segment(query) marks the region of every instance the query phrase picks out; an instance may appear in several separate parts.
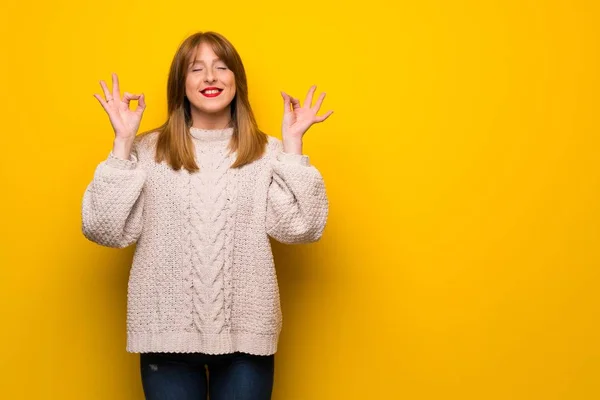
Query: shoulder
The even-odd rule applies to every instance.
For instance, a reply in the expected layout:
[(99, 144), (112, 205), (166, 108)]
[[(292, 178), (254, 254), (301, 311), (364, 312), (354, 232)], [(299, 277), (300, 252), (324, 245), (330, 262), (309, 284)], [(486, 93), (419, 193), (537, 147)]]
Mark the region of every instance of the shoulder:
[(284, 164), (293, 165), (312, 166), (310, 160), (308, 156), (304, 154), (297, 154), (285, 153), (283, 150), (283, 143), (281, 139), (268, 135), (268, 141), (267, 152), (266, 157), (271, 160), (275, 160)]
[(282, 151), (283, 147), (282, 140), (276, 137), (269, 135), (267, 135), (267, 148), (266, 155), (267, 157), (271, 157), (275, 156)]
[(139, 148), (151, 147), (155, 147), (157, 139), (158, 139), (159, 133), (158, 131), (149, 131), (151, 132), (147, 132), (137, 135), (134, 141), (134, 145)]
[(135, 151), (138, 155), (147, 154), (154, 154), (159, 133), (158, 131), (150, 131), (137, 135), (134, 141), (133, 147)]

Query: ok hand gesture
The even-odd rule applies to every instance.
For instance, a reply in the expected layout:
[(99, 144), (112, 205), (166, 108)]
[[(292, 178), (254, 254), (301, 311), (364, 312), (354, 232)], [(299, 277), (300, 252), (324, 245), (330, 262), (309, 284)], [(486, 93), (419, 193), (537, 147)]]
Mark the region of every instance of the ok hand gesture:
[(305, 132), (315, 123), (319, 123), (324, 121), (334, 112), (330, 111), (321, 116), (317, 115), (326, 93), (322, 93), (318, 98), (314, 106), (312, 106), (313, 97), (317, 86), (313, 85), (309, 90), (307, 94), (303, 105), (301, 105), (299, 100), (283, 92), (281, 93), (284, 101), (284, 113), (282, 125), (282, 140), (292, 142), (300, 142)]
[[(108, 115), (115, 134), (115, 139), (120, 139), (133, 141), (138, 130), (145, 107), (145, 100), (143, 94), (133, 94), (125, 92), (122, 99), (120, 94), (118, 77), (116, 73), (112, 73), (112, 78), (113, 88), (111, 93), (103, 80), (100, 81), (106, 100), (96, 93), (94, 96), (100, 103)], [(137, 100), (138, 104), (136, 110), (129, 110), (129, 104), (131, 100)]]

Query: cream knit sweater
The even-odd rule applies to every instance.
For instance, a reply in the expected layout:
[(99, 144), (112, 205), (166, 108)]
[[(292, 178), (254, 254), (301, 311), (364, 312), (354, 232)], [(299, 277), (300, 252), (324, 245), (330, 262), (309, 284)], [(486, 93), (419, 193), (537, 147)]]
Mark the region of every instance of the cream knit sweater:
[(127, 327), (127, 352), (193, 352), (220, 354), (238, 351), (252, 354), (265, 355), (275, 354), (282, 323), (278, 285), (269, 236), (285, 244), (315, 242), (321, 237), (328, 215), (328, 202), (322, 176), (305, 155), (283, 153), (281, 140), (268, 135), (267, 151), (261, 159), (237, 169), (230, 169), (236, 154), (228, 155), (226, 148), (234, 129), (206, 130), (191, 128), (190, 133), (195, 146), (200, 172), (191, 174), (186, 170), (175, 171), (164, 162), (158, 164), (153, 160), (157, 133), (137, 137), (129, 160), (118, 159), (111, 153), (96, 169), (93, 179), (85, 191), (82, 204), (82, 230), (86, 238), (101, 245), (121, 248), (136, 243), (128, 284)]

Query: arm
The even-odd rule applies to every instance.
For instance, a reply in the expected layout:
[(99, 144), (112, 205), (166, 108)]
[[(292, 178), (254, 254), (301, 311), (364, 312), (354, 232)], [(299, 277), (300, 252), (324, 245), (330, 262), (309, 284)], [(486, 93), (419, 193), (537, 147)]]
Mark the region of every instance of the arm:
[[(113, 89), (111, 94), (104, 80), (100, 81), (105, 97), (93, 94), (108, 115), (115, 134), (113, 149), (106, 160), (97, 166), (93, 179), (84, 193), (82, 205), (82, 230), (85, 237), (98, 244), (110, 247), (126, 247), (137, 241), (142, 231), (143, 221), (142, 217), (144, 198), (143, 187), (146, 177), (145, 171), (139, 166), (137, 148), (140, 140), (136, 136), (145, 107), (144, 95), (132, 94), (126, 91), (121, 98), (117, 74), (112, 73)], [(135, 110), (130, 109), (130, 100), (138, 100), (138, 105)]]
[(332, 110), (321, 116), (316, 116), (326, 94), (321, 94), (313, 107), (312, 102), (316, 86), (312, 85), (302, 105), (298, 99), (291, 97), (286, 93), (281, 92), (284, 103), (284, 114), (282, 124), (282, 141), (276, 140), (276, 151), (271, 182), (268, 190), (266, 226), (269, 235), (280, 242), (290, 244), (315, 242), (321, 238), (328, 215), (328, 201), (322, 176), (318, 170), (310, 164), (308, 156), (302, 154), (303, 136), (312, 124), (324, 121), (332, 114)]
[(308, 156), (300, 154), (291, 154), (282, 151), (281, 142), (277, 141), (277, 151), (273, 166), (273, 174), (267, 197), (267, 208), (266, 225), (268, 235), (280, 242), (288, 244), (292, 244), (316, 242), (321, 238), (328, 216), (328, 201), (322, 176), (318, 170), (310, 164)]
[(117, 158), (112, 151), (107, 159), (99, 164), (95, 171), (93, 179), (84, 193), (82, 205), (82, 230), (85, 237), (94, 242), (107, 247), (123, 248), (135, 243), (141, 234), (143, 223), (142, 216), (144, 201), (143, 187), (146, 176), (145, 172), (138, 164), (137, 155), (134, 149), (128, 160)]

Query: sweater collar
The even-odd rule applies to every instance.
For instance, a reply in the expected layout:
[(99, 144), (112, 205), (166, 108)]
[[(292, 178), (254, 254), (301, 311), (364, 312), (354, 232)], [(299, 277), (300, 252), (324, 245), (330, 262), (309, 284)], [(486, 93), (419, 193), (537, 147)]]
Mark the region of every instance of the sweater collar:
[(189, 131), (192, 137), (197, 140), (202, 141), (223, 141), (228, 140), (232, 137), (233, 133), (233, 129), (232, 127), (221, 129), (205, 129), (193, 127), (190, 127)]

